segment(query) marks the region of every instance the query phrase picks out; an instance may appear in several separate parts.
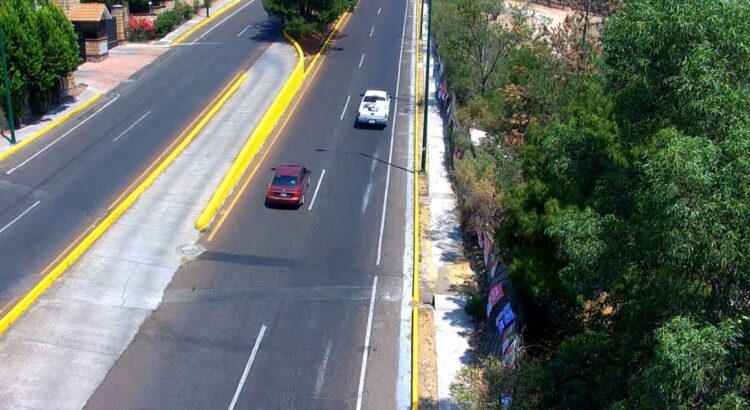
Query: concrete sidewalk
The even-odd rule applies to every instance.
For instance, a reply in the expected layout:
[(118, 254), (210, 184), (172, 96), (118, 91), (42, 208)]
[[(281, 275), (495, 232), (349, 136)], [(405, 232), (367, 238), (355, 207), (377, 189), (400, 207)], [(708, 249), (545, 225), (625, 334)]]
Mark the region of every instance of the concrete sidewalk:
[[(169, 47), (178, 38), (183, 34), (198, 24), (207, 19), (204, 8), (202, 10), (202, 14), (197, 15), (174, 30), (161, 39), (150, 43), (153, 46)], [(214, 15), (226, 7), (231, 5), (236, 0), (220, 0), (210, 7), (209, 12), (210, 17)], [(242, 7), (242, 2), (235, 7)]]
[(163, 292), (181, 263), (201, 252), (196, 244), (200, 236), (193, 224), (249, 135), (295, 66), (297, 54), (290, 45), (277, 43), (270, 46), (250, 70), (248, 78), (194, 141), (125, 214), (10, 328), (0, 338), (0, 377), (4, 382), (0, 388), (0, 408), (78, 409), (85, 405), (116, 361), (133, 339), (142, 323), (161, 302)]
[[(427, 120), (428, 124), (427, 139), (427, 172), (429, 199), (429, 251), (432, 257), (424, 264), (436, 272), (430, 275), (435, 287), (432, 291), (456, 293), (456, 284), (463, 280), (461, 267), (467, 264), (463, 256), (463, 245), (461, 225), (457, 216), (457, 204), (456, 197), (450, 177), (448, 143), (444, 130), (444, 123), (437, 98), (438, 82), (442, 75), (433, 54), (429, 61), (429, 69)], [(465, 301), (461, 295), (435, 293), (434, 298), (434, 309), (433, 322), (435, 329), (435, 349), (436, 357), (438, 408), (442, 410), (457, 409), (455, 402), (451, 399), (450, 386), (460, 369), (471, 362), (472, 358), (469, 342), (474, 327), (469, 317), (464, 310)], [(426, 47), (423, 47), (421, 55), (426, 56)], [(424, 37), (428, 36), (425, 27)]]

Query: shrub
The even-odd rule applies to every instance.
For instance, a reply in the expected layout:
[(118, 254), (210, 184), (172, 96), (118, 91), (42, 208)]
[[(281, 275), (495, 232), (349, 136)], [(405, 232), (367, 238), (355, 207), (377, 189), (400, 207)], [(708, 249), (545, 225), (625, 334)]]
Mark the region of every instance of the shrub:
[(467, 299), (464, 309), (467, 314), (472, 317), (473, 320), (478, 321), (484, 320), (486, 317), (485, 309), (485, 305), (481, 297), (476, 295), (470, 295)]
[(177, 2), (174, 10), (178, 18), (180, 23), (189, 19), (193, 16), (194, 8), (187, 4), (181, 2)]
[(149, 19), (145, 18), (139, 18), (131, 17), (130, 22), (130, 32), (129, 36), (131, 41), (142, 41), (151, 40), (156, 38), (156, 31), (153, 23)]
[(173, 10), (169, 10), (161, 14), (157, 17), (154, 25), (155, 27), (157, 37), (162, 37), (164, 36), (174, 29), (178, 21), (178, 17), (177, 13)]

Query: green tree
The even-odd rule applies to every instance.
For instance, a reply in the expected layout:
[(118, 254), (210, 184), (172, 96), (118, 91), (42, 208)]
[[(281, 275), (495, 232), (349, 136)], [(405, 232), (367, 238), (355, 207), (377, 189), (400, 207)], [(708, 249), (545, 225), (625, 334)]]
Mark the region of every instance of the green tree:
[(51, 92), (60, 80), (76, 69), (80, 59), (79, 48), (76, 35), (73, 26), (60, 9), (54, 3), (48, 2), (42, 6), (36, 12), (38, 32), (42, 49), (43, 59), (37, 89), (33, 90), (41, 101), (42, 108), (47, 109)]
[(271, 15), (280, 18), (286, 29), (293, 35), (307, 35), (317, 31), (323, 30), (330, 24), (338, 18), (342, 13), (356, 5), (356, 0), (263, 0), (264, 9)]
[(630, 381), (631, 398), (617, 404), (621, 408), (659, 408), (682, 409), (700, 408), (733, 409), (748, 408), (750, 404), (737, 388), (737, 351), (741, 335), (737, 325), (728, 320), (716, 325), (702, 325), (686, 317), (676, 317), (655, 330), (654, 358), (644, 371), (632, 377)]
[(435, 34), (440, 40), (440, 50), (446, 57), (454, 69), (462, 73), (470, 74), (470, 83), (476, 85), (480, 94), (484, 95), (488, 88), (492, 86), (491, 79), (499, 66), (500, 61), (509, 51), (512, 46), (510, 35), (514, 32), (504, 29), (495, 21), (503, 10), (501, 2), (494, 0), (443, 0), (434, 2)]
[(654, 0), (631, 2), (621, 11), (608, 20), (602, 33), (604, 66), (609, 86), (617, 93), (623, 114), (636, 128), (654, 131), (670, 123), (690, 134), (719, 135), (738, 122), (747, 119), (750, 114), (750, 48), (743, 46), (750, 44), (750, 8), (745, 0), (695, 0), (687, 1)]
[(43, 82), (40, 75), (42, 70), (43, 53), (38, 33), (37, 23), (32, 3), (28, 0), (1, 0), (0, 5), (0, 23), (5, 33), (5, 42), (14, 108), (14, 113), (17, 119), (24, 118), (28, 112), (28, 91), (32, 89), (38, 89)]

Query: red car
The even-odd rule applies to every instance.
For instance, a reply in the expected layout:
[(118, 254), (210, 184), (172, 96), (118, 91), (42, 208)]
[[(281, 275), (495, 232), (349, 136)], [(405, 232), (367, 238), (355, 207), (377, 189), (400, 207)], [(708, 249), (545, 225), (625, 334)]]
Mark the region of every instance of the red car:
[(301, 165), (281, 165), (273, 169), (274, 175), (267, 188), (266, 205), (279, 205), (302, 206), (305, 201), (305, 192), (309, 185), (309, 179), (312, 171)]

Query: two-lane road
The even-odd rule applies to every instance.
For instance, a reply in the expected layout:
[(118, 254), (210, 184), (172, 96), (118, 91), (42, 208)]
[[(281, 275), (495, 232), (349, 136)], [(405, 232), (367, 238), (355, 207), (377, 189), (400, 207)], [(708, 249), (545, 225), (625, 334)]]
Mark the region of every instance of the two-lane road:
[[(333, 409), (390, 409), (408, 402), (408, 337), (403, 328), (404, 288), (404, 254), (411, 231), (407, 211), (410, 171), (411, 87), (414, 3), (406, 0), (362, 0), (333, 44), (324, 61), (278, 134), (252, 166), (260, 169), (245, 185), (236, 202), (217, 219), (204, 239), (205, 253), (180, 268), (164, 295), (163, 303), (149, 318), (88, 403), (88, 408), (101, 409), (124, 403), (126, 408)], [(268, 209), (263, 202), (271, 167), (283, 163), (302, 163), (314, 170), (306, 205), (296, 210)], [(394, 95), (389, 126), (384, 130), (355, 128), (354, 119), (361, 92), (369, 88), (383, 89)]]
[(195, 34), (183, 46), (174, 47), (145, 69), (140, 71), (129, 81), (116, 88), (75, 120), (68, 121), (65, 126), (34, 142), (0, 164), (0, 306), (8, 307), (39, 281), (47, 266), (70, 244), (96, 220), (106, 215), (108, 208), (116, 199), (181, 133), (235, 75), (248, 69), (273, 41), (282, 41), (280, 26), (266, 15), (259, 0), (246, 0), (224, 17)]

